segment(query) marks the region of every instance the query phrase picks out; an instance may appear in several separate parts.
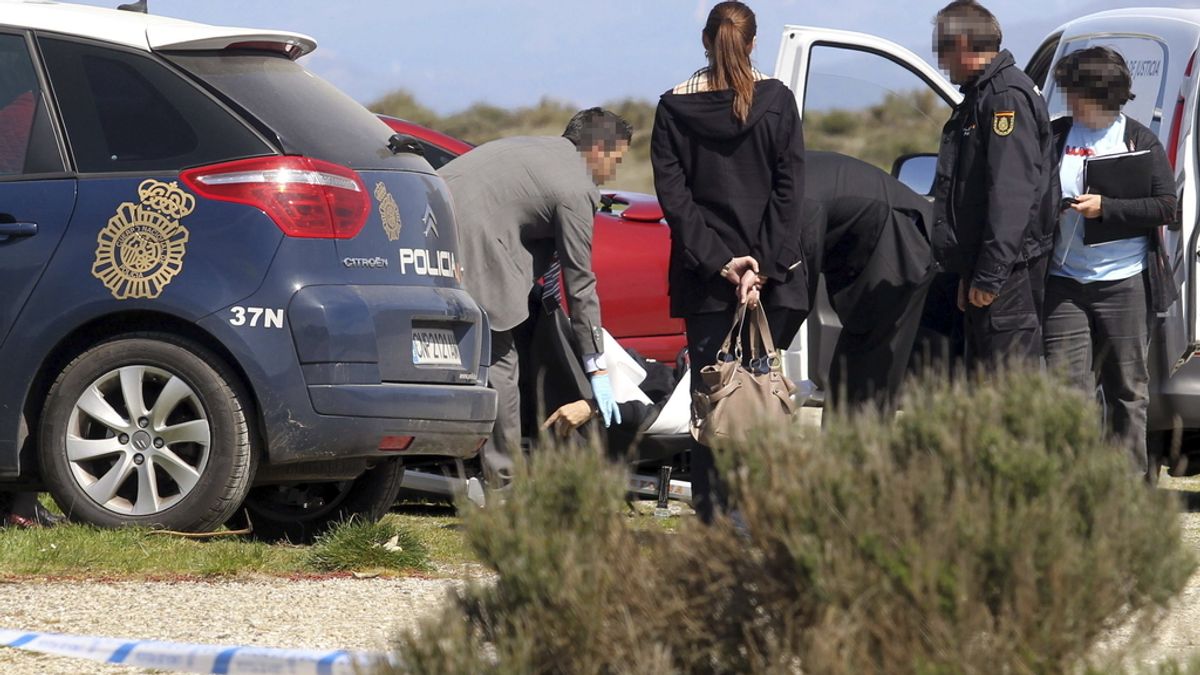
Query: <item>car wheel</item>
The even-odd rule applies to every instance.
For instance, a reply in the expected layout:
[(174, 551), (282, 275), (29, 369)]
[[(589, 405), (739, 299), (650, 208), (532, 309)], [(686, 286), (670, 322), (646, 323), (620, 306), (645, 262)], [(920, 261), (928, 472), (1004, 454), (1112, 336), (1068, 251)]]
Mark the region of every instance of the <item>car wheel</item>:
[(133, 525), (184, 531), (211, 531), (227, 520), (248, 493), (255, 462), (254, 445), (246, 416), (247, 398), (219, 357), (195, 343), (164, 334), (137, 334), (114, 339), (89, 349), (64, 368), (49, 391), (40, 428), (39, 453), (43, 479), (62, 510), (70, 519), (107, 527)]
[(339, 523), (352, 519), (374, 523), (381, 519), (396, 502), (404, 476), (404, 466), (400, 460), (388, 460), (369, 469), (352, 481), (307, 483), (292, 485), (269, 485), (252, 488), (243, 508), (228, 525), (237, 529), (246, 527), (248, 516), (253, 538), (265, 541), (287, 541), (306, 545)]

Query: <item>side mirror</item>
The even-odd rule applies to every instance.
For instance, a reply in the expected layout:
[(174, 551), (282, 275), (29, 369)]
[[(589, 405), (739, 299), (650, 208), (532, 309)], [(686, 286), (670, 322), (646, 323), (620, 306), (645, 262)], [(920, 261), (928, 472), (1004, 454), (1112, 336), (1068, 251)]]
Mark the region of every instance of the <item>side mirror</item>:
[(937, 154), (911, 154), (899, 157), (893, 165), (892, 175), (905, 185), (919, 194), (926, 196), (932, 194), (937, 167)]

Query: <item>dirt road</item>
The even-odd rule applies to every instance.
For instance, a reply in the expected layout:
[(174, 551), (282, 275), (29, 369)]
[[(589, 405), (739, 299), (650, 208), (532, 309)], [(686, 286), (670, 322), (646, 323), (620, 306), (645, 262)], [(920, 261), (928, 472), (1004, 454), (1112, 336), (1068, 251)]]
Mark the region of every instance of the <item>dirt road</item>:
[[(0, 628), (211, 644), (259, 646), (325, 650), (386, 650), (389, 639), (399, 631), (413, 626), (441, 606), (456, 581), (441, 579), (407, 578), (401, 579), (260, 580), (208, 582), (29, 582), (0, 584)], [(0, 672), (6, 675), (127, 674), (141, 671), (73, 659), (43, 656), (11, 649), (0, 649)]]

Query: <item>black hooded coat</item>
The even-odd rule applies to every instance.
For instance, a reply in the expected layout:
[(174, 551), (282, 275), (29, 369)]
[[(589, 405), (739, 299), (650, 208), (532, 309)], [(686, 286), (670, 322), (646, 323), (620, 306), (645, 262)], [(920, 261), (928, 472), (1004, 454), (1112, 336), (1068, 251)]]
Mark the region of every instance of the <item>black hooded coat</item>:
[(672, 235), (669, 277), (671, 316), (680, 317), (733, 310), (737, 302), (734, 288), (719, 272), (731, 258), (750, 255), (760, 263), (760, 272), (769, 278), (761, 299), (767, 308), (809, 309), (805, 253), (814, 251), (816, 238), (804, 234), (801, 205), (804, 197), (804, 139), (795, 97), (779, 79), (758, 80), (749, 117), (743, 125), (734, 115), (732, 90), (685, 94), (666, 93), (662, 96), (656, 114), (651, 151), (656, 190)]

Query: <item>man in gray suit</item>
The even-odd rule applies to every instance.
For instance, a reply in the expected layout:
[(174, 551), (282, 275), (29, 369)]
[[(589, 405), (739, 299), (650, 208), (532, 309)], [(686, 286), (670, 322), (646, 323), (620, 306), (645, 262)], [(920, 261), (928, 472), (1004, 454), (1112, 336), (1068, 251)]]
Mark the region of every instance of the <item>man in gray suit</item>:
[(518, 353), (512, 330), (529, 318), (529, 296), (538, 277), (545, 275), (552, 289), (558, 288), (557, 270), (561, 266), (574, 336), (590, 379), (596, 403), (606, 425), (620, 419), (604, 360), (599, 306), (592, 267), (593, 219), (600, 197), (597, 187), (613, 177), (633, 135), (629, 124), (610, 111), (594, 108), (575, 114), (562, 137), (514, 137), (483, 144), (443, 166), (440, 172), (451, 192), (458, 229), (464, 286), (488, 314), (493, 332), (489, 382), (499, 394), (498, 417), (491, 441), (482, 456), (486, 476), (501, 484), (511, 475), (512, 454), (520, 449), (521, 429)]

